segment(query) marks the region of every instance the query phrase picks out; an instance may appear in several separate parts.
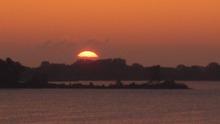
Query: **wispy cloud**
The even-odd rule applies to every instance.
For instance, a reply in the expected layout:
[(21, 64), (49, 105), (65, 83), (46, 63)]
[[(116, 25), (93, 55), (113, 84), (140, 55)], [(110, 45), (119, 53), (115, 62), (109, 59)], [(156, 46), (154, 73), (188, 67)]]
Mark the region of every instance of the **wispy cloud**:
[(109, 43), (110, 39), (106, 39), (98, 37), (94, 37), (94, 38), (89, 39), (83, 43), (85, 44), (83, 45), (99, 45), (97, 46)]
[(60, 48), (63, 47), (61, 48), (66, 47), (73, 47), (75, 43), (74, 42), (66, 41), (55, 41), (49, 40), (45, 42), (38, 47), (41, 49), (45, 49), (56, 48)]

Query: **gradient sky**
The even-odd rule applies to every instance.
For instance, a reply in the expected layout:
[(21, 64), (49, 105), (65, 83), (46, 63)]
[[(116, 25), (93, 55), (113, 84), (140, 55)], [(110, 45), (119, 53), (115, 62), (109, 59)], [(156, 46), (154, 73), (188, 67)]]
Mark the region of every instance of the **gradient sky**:
[(215, 61), (220, 63), (220, 0), (0, 0), (0, 58), (10, 57), (15, 60), (20, 61), (23, 65), (36, 66), (40, 65), (41, 61), (46, 60), (56, 63), (65, 63), (69, 64), (74, 62), (78, 53), (83, 50), (92, 50), (97, 52), (101, 59), (120, 57), (126, 59), (128, 64), (135, 63), (139, 63), (145, 66), (150, 66), (158, 64), (165, 66), (175, 67), (179, 64), (192, 65), (206, 65), (210, 62)]

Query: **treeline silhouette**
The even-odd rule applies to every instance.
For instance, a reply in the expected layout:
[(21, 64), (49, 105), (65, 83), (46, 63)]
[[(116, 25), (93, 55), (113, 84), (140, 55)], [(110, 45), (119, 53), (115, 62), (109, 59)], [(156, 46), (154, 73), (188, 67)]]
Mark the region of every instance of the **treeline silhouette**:
[(26, 68), (19, 63), (20, 62), (15, 62), (9, 58), (8, 57), (5, 61), (0, 59), (0, 87), (10, 88), (13, 87), (17, 87), (19, 84), (20, 79), (21, 71), (25, 69)]
[[(119, 79), (115, 84), (111, 84), (105, 87), (105, 84), (99, 85), (95, 85), (91, 82), (89, 85), (78, 83), (66, 85), (67, 84), (57, 84), (48, 82), (48, 74), (53, 78), (53, 76), (58, 76), (54, 79), (61, 80), (67, 78), (66, 76), (70, 76), (68, 79), (75, 80), (77, 76), (81, 77), (76, 79), (87, 79), (87, 75), (91, 80), (97, 79), (96, 80), (104, 78), (97, 78), (100, 76), (104, 76), (108, 79), (114, 79), (114, 77), (121, 78), (125, 70), (122, 70), (127, 68), (127, 65), (125, 64), (125, 60), (120, 59), (108, 60), (109, 61), (104, 60), (92, 61), (84, 60), (80, 60), (73, 64), (74, 65), (51, 64), (48, 62), (43, 62), (40, 67), (36, 68), (29, 68), (22, 65), (18, 62), (15, 62), (9, 58), (5, 60), (0, 60), (0, 88), (69, 88), (100, 89), (190, 89), (184, 84), (180, 84), (173, 81), (164, 81), (163, 83), (159, 83), (160, 79), (160, 67), (158, 66), (151, 68), (152, 74), (151, 73), (152, 78), (148, 83), (138, 84), (134, 82), (130, 84), (123, 84)], [(119, 73), (115, 73), (112, 78), (110, 74), (114, 74), (114, 71), (122, 71)], [(100, 69), (101, 67), (109, 70), (109, 73), (102, 69)], [(79, 74), (74, 76), (70, 74)], [(75, 72), (76, 68), (79, 72)], [(79, 76), (83, 74), (85, 76)], [(109, 74), (106, 77), (105, 74)], [(20, 75), (23, 73), (23, 76)], [(108, 65), (109, 67), (105, 67)], [(23, 79), (20, 78), (23, 77)], [(106, 64), (107, 61), (107, 65)]]
[[(56, 64), (45, 61), (41, 63), (40, 67), (32, 68), (24, 66), (18, 62), (16, 62), (9, 58), (5, 60), (0, 59), (0, 88), (95, 88), (114, 89), (121, 88), (146, 89), (163, 89), (161, 88), (169, 89), (173, 89), (177, 88), (180, 89), (184, 89), (188, 86), (184, 86), (184, 84), (177, 84), (172, 80), (220, 80), (220, 65), (214, 62), (205, 67), (198, 66), (194, 66), (188, 67), (183, 65), (179, 65), (175, 68), (160, 67), (160, 65), (149, 67), (145, 67), (137, 63), (131, 65), (127, 65), (125, 60), (120, 58), (99, 60), (94, 61), (90, 60), (78, 60), (71, 65), (61, 64)], [(60, 84), (52, 84), (47, 82), (52, 81), (77, 81), (79, 80), (88, 80), (92, 81), (105, 80), (117, 80), (116, 84), (114, 84), (107, 86), (103, 85), (99, 86), (90, 83), (90, 85), (80, 84), (72, 84), (68, 85)], [(131, 84), (124, 84), (120, 82), (122, 80), (148, 80), (143, 84), (135, 84), (135, 82)], [(165, 81), (161, 83), (162, 79)]]
[(22, 74), (22, 79), (25, 80), (29, 79), (33, 74), (37, 72), (47, 74), (49, 81), (65, 81), (88, 80), (148, 80), (152, 81), (159, 80), (157, 81), (164, 80), (179, 80), (184, 81), (188, 80), (197, 81), (205, 80), (216, 81), (220, 80), (220, 66), (217, 62), (213, 62), (204, 67), (195, 65), (193, 66), (178, 65), (178, 66), (174, 68), (170, 67), (161, 67), (160, 65), (156, 65), (151, 67), (145, 67), (137, 63), (131, 65), (127, 65), (125, 60), (120, 58), (114, 59), (108, 59), (92, 61), (93, 60), (78, 60), (71, 65), (61, 64), (57, 64), (51, 63), (47, 61), (42, 62), (40, 66), (36, 68), (27, 68)]
[(8, 58), (5, 60), (0, 59), (0, 88), (39, 88), (48, 87), (49, 85), (48, 81), (48, 77), (46, 74), (36, 71), (34, 71), (31, 75), (31, 77), (24, 81), (21, 77), (22, 73), (24, 73), (27, 69), (28, 68), (22, 65), (18, 62), (16, 62), (9, 58)]
[(91, 82), (87, 85), (88, 84), (76, 83), (67, 85), (65, 84), (50, 84), (49, 83), (48, 88), (65, 88), (84, 89), (191, 89), (188, 86), (182, 83), (177, 83), (173, 81), (165, 81), (161, 83), (157, 82), (158, 83), (150, 83), (148, 82), (140, 84), (135, 84), (137, 83), (133, 82), (129, 84), (124, 84), (119, 80), (115, 82), (117, 83), (106, 85), (104, 84), (100, 85), (96, 85)]

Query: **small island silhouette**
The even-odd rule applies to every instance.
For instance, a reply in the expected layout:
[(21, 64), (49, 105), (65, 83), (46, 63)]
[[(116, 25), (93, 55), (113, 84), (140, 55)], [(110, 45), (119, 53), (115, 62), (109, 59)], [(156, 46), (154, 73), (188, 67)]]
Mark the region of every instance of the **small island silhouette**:
[[(127, 65), (125, 60), (120, 58), (113, 59), (95, 60), (78, 60), (71, 65), (61, 64), (57, 64), (51, 63), (47, 61), (43, 61), (39, 67), (33, 68), (27, 67), (9, 58), (5, 60), (0, 59), (0, 88), (74, 88), (107, 89), (190, 89), (185, 84), (177, 83), (173, 80), (179, 80), (183, 81), (190, 80), (220, 80), (220, 68), (219, 64), (214, 62), (209, 64), (207, 67), (195, 66), (188, 67), (184, 65), (179, 65), (175, 68), (162, 67), (158, 65), (150, 67), (145, 67), (137, 63), (131, 65)], [(104, 85), (95, 85), (91, 82), (89, 85), (77, 83), (68, 85), (66, 84), (48, 83), (54, 81), (89, 81), (116, 81), (116, 84)], [(122, 81), (124, 80), (129, 80), (134, 82), (128, 84), (123, 84)], [(146, 80), (146, 83), (141, 84), (137, 84), (133, 81), (141, 81)]]

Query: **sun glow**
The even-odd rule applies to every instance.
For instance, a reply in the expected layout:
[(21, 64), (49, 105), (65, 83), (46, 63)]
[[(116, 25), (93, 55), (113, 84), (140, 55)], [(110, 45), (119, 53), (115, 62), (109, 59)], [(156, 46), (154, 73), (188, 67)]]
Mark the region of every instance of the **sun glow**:
[(82, 59), (98, 59), (99, 56), (94, 52), (90, 51), (82, 51), (84, 52), (80, 52), (78, 55), (79, 58)]

